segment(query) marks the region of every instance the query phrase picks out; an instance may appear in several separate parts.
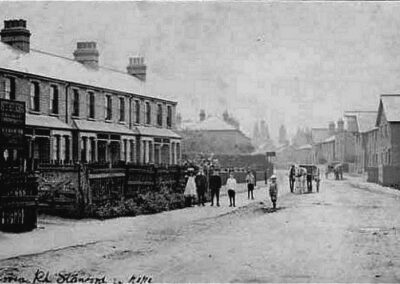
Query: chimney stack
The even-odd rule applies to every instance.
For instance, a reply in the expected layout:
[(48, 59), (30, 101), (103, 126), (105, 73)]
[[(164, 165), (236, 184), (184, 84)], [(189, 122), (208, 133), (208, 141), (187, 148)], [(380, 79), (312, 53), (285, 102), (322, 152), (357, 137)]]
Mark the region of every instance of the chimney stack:
[(29, 52), (30, 48), (30, 39), (31, 33), (26, 27), (26, 20), (21, 19), (17, 20), (4, 20), (4, 28), (0, 31), (1, 41), (13, 47), (21, 50), (25, 52)]
[(133, 58), (129, 58), (129, 64), (127, 67), (127, 73), (141, 80), (142, 81), (146, 81), (146, 73), (147, 67), (144, 62), (144, 57), (131, 57)]
[(203, 110), (204, 109), (200, 110), (200, 122), (204, 121), (206, 117), (205, 111)]
[(344, 131), (344, 123), (343, 119), (339, 119), (337, 123), (338, 132), (340, 132)]
[(96, 46), (96, 42), (78, 42), (77, 44), (77, 48), (74, 52), (73, 54), (75, 58), (75, 60), (83, 64), (88, 67), (95, 69), (98, 69), (99, 53)]

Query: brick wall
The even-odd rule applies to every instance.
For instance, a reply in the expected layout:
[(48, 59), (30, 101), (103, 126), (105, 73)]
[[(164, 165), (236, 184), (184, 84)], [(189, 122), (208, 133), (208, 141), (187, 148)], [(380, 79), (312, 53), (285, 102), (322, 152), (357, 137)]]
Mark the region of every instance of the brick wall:
[[(157, 121), (157, 112), (159, 102), (162, 106), (163, 110), (163, 127), (167, 127), (167, 105), (171, 105), (172, 109), (172, 127), (175, 127), (176, 119), (175, 120), (176, 111), (174, 105), (166, 102), (161, 102), (156, 99), (133, 98), (132, 110), (130, 109), (129, 102), (129, 97), (116, 92), (112, 93), (103, 91), (93, 88), (87, 88), (77, 85), (54, 81), (31, 78), (24, 76), (13, 76), (4, 72), (0, 74), (0, 89), (3, 85), (1, 83), (7, 75), (15, 78), (16, 96), (16, 100), (25, 102), (28, 113), (30, 110), (30, 86), (32, 81), (39, 83), (40, 91), (40, 109), (37, 114), (50, 115), (50, 86), (54, 85), (58, 87), (58, 113), (57, 117), (64, 122), (68, 122), (69, 126), (73, 124), (72, 118), (73, 106), (73, 101), (74, 89), (79, 91), (79, 114), (78, 119), (87, 119), (89, 115), (89, 111), (88, 100), (89, 92), (93, 92), (95, 97), (95, 120), (100, 121), (105, 121), (105, 95), (112, 95), (112, 123), (119, 123), (120, 116), (119, 99), (121, 96), (125, 96), (125, 123), (129, 126), (130, 112), (133, 125), (136, 123), (136, 110), (135, 105), (136, 101), (140, 101), (140, 125), (145, 125), (145, 102), (149, 102), (151, 106), (151, 126), (158, 126)], [(0, 91), (0, 96), (4, 96), (4, 92)], [(65, 90), (68, 84), (68, 91)], [(68, 108), (67, 109), (66, 100), (67, 99)], [(65, 97), (68, 93), (68, 98)]]
[[(87, 118), (88, 115), (87, 110), (87, 102), (88, 98), (87, 97), (88, 95), (86, 91), (82, 89), (77, 88), (77, 89), (79, 92), (79, 118)], [(69, 97), (72, 104), (71, 96), (70, 94), (70, 97)], [(71, 92), (69, 93), (72, 93), (72, 89)], [(72, 108), (72, 105), (71, 106)]]
[[(105, 119), (105, 108), (104, 110), (105, 102), (105, 92), (93, 91), (95, 96), (95, 119), (98, 120), (104, 121)], [(113, 107), (114, 109), (115, 100), (114, 98), (112, 102), (113, 103)], [(90, 109), (88, 107), (88, 106), (86, 108)]]
[(391, 165), (394, 166), (400, 166), (400, 124), (398, 123), (390, 123), (389, 126), (389, 132), (391, 148)]
[(400, 184), (400, 177), (399, 173), (400, 171), (400, 167), (396, 166), (380, 166), (378, 170), (379, 174), (379, 183), (380, 183), (385, 186), (395, 187), (398, 188)]

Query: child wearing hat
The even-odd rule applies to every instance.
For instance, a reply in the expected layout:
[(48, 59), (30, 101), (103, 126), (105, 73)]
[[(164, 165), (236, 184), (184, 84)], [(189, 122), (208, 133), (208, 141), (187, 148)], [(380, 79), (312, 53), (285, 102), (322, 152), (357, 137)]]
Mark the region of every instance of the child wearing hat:
[(278, 188), (276, 180), (276, 176), (274, 175), (272, 175), (271, 178), (271, 182), (269, 186), (269, 192), (272, 204), (273, 204), (273, 209), (276, 209), (276, 205), (278, 192)]

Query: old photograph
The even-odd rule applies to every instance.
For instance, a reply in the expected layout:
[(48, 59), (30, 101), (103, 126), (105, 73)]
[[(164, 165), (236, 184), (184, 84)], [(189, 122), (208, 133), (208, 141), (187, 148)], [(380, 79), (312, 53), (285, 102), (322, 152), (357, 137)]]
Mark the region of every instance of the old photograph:
[(400, 276), (400, 166), (400, 1), (175, 1), (0, 1), (0, 283), (399, 283)]

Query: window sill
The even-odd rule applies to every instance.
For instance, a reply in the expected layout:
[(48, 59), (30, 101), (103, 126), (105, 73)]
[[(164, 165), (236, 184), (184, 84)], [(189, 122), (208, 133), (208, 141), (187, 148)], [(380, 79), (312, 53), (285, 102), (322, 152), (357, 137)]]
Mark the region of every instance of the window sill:
[(120, 121), (117, 123), (125, 125), (127, 124), (126, 121)]
[(113, 121), (109, 119), (106, 119), (105, 122), (108, 123), (113, 123)]
[(50, 113), (49, 116), (59, 117), (59, 114), (57, 113)]
[(42, 113), (39, 111), (33, 110), (29, 110), (29, 113), (32, 114), (37, 114), (38, 115)]
[(72, 115), (71, 118), (72, 119), (78, 119), (79, 121), (80, 118), (81, 117)]
[(93, 118), (89, 118), (88, 116), (87, 120), (91, 121), (95, 121), (95, 119)]

